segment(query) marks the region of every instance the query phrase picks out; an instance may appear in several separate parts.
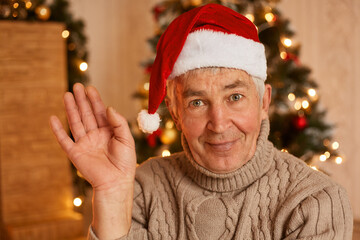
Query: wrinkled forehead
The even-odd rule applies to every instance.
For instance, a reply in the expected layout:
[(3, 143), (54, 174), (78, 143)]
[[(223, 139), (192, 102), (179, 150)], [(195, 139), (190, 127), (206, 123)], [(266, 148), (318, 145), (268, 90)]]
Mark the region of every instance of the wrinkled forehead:
[(183, 85), (184, 84), (196, 85), (199, 80), (205, 80), (209, 78), (213, 78), (217, 79), (218, 83), (226, 85), (232, 80), (239, 80), (243, 82), (250, 82), (251, 78), (249, 74), (243, 70), (230, 68), (218, 67), (208, 67), (204, 68), (199, 68), (191, 70), (175, 78), (175, 82)]

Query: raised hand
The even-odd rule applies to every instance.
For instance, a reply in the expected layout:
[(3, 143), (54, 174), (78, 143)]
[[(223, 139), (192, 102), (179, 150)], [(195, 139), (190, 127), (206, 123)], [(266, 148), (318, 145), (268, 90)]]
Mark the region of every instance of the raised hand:
[(131, 184), (134, 178), (136, 163), (135, 145), (126, 120), (121, 115), (117, 114), (113, 108), (106, 109), (97, 91), (94, 87), (87, 87), (85, 91), (83, 84), (74, 84), (74, 95), (68, 92), (64, 96), (64, 101), (67, 117), (71, 131), (74, 137), (75, 142), (68, 136), (61, 123), (55, 115), (50, 118), (50, 124), (53, 132), (62, 148), (79, 171), (92, 186), (95, 190), (104, 190), (115, 187), (119, 187), (119, 184)]
[(96, 89), (92, 87), (87, 87), (85, 91), (83, 84), (74, 84), (74, 95), (68, 92), (64, 96), (64, 103), (69, 125), (75, 141), (71, 140), (64, 129), (59, 119), (55, 116), (51, 116), (50, 121), (51, 128), (62, 148), (79, 171), (93, 187), (93, 218), (92, 227), (97, 236), (102, 239), (115, 239), (127, 234), (131, 225), (131, 218), (136, 160), (135, 145), (126, 120), (112, 108), (106, 109)]

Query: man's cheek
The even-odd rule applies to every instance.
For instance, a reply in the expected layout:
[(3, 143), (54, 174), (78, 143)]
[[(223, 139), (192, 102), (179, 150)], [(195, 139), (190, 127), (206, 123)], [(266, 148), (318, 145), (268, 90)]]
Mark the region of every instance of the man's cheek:
[(192, 117), (188, 117), (183, 120), (183, 130), (187, 131), (189, 136), (190, 135), (193, 136), (200, 135), (206, 125), (206, 123), (203, 119), (199, 118)]

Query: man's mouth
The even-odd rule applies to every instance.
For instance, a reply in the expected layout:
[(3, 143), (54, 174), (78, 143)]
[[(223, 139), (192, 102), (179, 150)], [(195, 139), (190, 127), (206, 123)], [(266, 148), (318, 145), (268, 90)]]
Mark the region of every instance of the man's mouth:
[(216, 151), (230, 151), (235, 143), (237, 142), (237, 140), (233, 140), (233, 141), (214, 142), (206, 142), (205, 144), (213, 150)]

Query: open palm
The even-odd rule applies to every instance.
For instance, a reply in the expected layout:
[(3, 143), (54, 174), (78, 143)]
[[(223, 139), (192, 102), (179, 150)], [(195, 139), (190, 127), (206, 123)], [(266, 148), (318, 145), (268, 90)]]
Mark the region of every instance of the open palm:
[(64, 101), (67, 117), (71, 131), (74, 137), (75, 142), (70, 139), (58, 118), (53, 115), (50, 119), (50, 125), (58, 141), (62, 148), (79, 171), (95, 189), (105, 189), (122, 187), (120, 185), (131, 185), (134, 180), (136, 162), (135, 145), (126, 121), (121, 115), (117, 113), (111, 108), (106, 109), (98, 93), (95, 88), (89, 87), (85, 90), (82, 84), (74, 84), (74, 95), (68, 92), (64, 96)]

